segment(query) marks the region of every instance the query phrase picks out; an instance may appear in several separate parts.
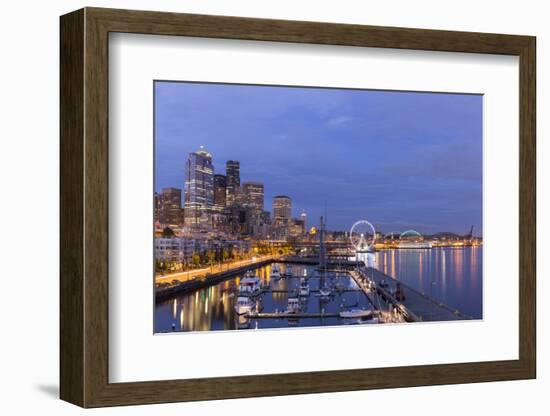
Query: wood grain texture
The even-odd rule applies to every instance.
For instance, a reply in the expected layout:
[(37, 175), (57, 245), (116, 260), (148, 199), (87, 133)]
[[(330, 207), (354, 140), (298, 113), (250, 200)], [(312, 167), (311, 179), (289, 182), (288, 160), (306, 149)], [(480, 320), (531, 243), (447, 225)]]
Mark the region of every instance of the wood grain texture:
[[(535, 37), (351, 25), (106, 9), (88, 8), (61, 17), (61, 398), (81, 406), (88, 407), (296, 394), (534, 378), (536, 373), (535, 296), (535, 52)], [(336, 371), (128, 383), (108, 383), (108, 37), (108, 32), (117, 32), (357, 46), (513, 55), (520, 56), (520, 268), (519, 272), (520, 304), (519, 360)]]
[(523, 50), (520, 55), (520, 101), (519, 105), (520, 123), (520, 141), (519, 145), (520, 161), (520, 174), (519, 189), (520, 201), (519, 212), (520, 216), (519, 225), (520, 234), (519, 277), (519, 295), (520, 315), (519, 319), (520, 359), (532, 378), (536, 378), (536, 41), (534, 37)]
[(83, 184), (84, 160), (83, 156), (84, 120), (84, 80), (83, 76), (84, 62), (84, 12), (80, 10), (63, 18), (60, 23), (60, 112), (61, 116), (60, 123), (60, 398), (79, 405), (84, 405), (83, 379), (85, 370), (82, 352), (84, 348), (84, 320), (83, 307), (84, 301), (83, 278), (84, 233), (83, 224), (84, 213), (83, 208), (84, 189)]

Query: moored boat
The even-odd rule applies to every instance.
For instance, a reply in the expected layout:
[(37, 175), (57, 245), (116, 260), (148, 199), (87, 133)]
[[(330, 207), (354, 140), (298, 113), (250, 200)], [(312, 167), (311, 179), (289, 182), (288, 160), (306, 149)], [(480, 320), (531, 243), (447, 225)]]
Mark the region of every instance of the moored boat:
[(370, 318), (360, 318), (348, 319), (344, 320), (343, 324), (350, 325), (374, 324), (385, 323), (378, 317), (372, 317)]
[(344, 310), (339, 313), (341, 318), (356, 318), (354, 319), (371, 317), (374, 315), (373, 314), (372, 310), (368, 309), (356, 308), (351, 308), (353, 309)]
[(298, 293), (300, 297), (308, 297), (310, 293), (309, 285), (307, 279), (303, 278), (301, 278)]
[(243, 315), (249, 313), (253, 311), (255, 307), (255, 302), (248, 296), (239, 296), (234, 306), (235, 312), (239, 315)]
[(299, 298), (297, 297), (289, 297), (286, 312), (291, 314), (298, 313), (300, 310), (300, 305)]
[(247, 275), (247, 276), (241, 279), (239, 285), (239, 296), (256, 296), (261, 294), (262, 290), (261, 284), (261, 280), (256, 276), (251, 277)]
[(329, 286), (324, 285), (319, 291), (319, 295), (321, 298), (326, 299), (330, 297), (332, 293), (332, 291)]
[(271, 270), (270, 279), (272, 279), (277, 280), (281, 278), (281, 272), (278, 266), (276, 265), (274, 265)]

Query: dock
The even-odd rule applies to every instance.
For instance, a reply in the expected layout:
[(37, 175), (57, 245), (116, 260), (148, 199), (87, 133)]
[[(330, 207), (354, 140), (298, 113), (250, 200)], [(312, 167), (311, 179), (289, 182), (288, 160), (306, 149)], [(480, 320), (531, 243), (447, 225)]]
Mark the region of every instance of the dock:
[[(368, 267), (364, 267), (350, 273), (351, 276), (373, 304), (383, 302), (389, 308), (394, 307), (397, 313), (403, 316), (406, 321), (413, 322), (448, 321), (468, 320), (472, 318), (442, 303), (437, 301), (396, 279), (383, 273), (376, 269)], [(395, 290), (398, 283), (401, 287), (401, 291), (405, 297), (403, 300), (397, 300), (395, 296)], [(386, 282), (387, 287), (382, 287), (381, 282)]]
[[(265, 293), (266, 292), (273, 293), (288, 293), (293, 294), (291, 293), (296, 293), (297, 289), (291, 290), (293, 289), (266, 289)], [(336, 289), (334, 290), (340, 293), (357, 292), (362, 292), (362, 290), (360, 289), (356, 289), (347, 288), (343, 289)], [(310, 293), (316, 293), (320, 292), (319, 289), (310, 289)]]
[[(321, 270), (318, 257), (310, 257), (290, 256), (286, 256), (278, 260), (279, 263), (287, 263), (307, 265), (319, 266), (319, 270)], [(356, 267), (362, 263), (354, 260), (340, 259), (331, 259), (329, 258), (326, 262), (326, 268), (344, 268), (348, 269)]]
[(337, 313), (312, 313), (300, 312), (296, 313), (278, 312), (274, 312), (272, 313), (248, 313), (247, 316), (250, 319), (292, 319), (315, 318), (339, 318), (341, 314)]

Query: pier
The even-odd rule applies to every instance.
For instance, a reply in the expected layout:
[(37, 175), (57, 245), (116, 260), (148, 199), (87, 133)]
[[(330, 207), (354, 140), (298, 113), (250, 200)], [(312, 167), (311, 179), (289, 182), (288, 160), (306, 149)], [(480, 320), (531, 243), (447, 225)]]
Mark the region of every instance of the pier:
[[(287, 256), (278, 260), (279, 263), (288, 263), (305, 265), (309, 265), (320, 266), (319, 257), (313, 257)], [(328, 258), (326, 261), (326, 268), (337, 268), (341, 269), (343, 268), (348, 269), (356, 267), (362, 263), (358, 261), (340, 258)]]
[(309, 313), (305, 312), (289, 313), (285, 312), (259, 313), (253, 312), (246, 315), (249, 319), (292, 319), (315, 318), (339, 318), (341, 314), (337, 313)]
[[(350, 272), (351, 276), (369, 299), (373, 305), (384, 303), (389, 309), (395, 308), (395, 312), (399, 314), (408, 322), (449, 321), (466, 320), (472, 319), (472, 318), (442, 303), (435, 300), (392, 277), (385, 274), (371, 267), (363, 267), (355, 271)], [(398, 284), (404, 299), (398, 300), (396, 294)]]
[[(269, 289), (265, 291), (271, 293), (284, 293), (291, 294), (296, 293), (296, 289)], [(348, 293), (361, 292), (361, 290), (359, 289), (344, 288), (342, 289), (335, 289), (335, 291), (342, 293)], [(318, 289), (310, 289), (310, 293), (318, 293), (321, 291)]]

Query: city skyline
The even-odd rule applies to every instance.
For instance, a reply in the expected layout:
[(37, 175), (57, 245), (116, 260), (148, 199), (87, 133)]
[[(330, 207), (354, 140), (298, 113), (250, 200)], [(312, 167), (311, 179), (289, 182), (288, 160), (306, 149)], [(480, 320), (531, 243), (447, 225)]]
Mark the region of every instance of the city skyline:
[(214, 174), (225, 174), (226, 161), (240, 161), (240, 182), (260, 182), (264, 184), (266, 210), (276, 195), (289, 195), (293, 202), (293, 217), (305, 210), (312, 226), (324, 214), (325, 204), (328, 210), (328, 229), (345, 230), (357, 219), (367, 218), (386, 232), (412, 228), (427, 234), (443, 231), (465, 234), (472, 224), (480, 236), (482, 225), (481, 200), (482, 147), (481, 96), (473, 95), (417, 93), (231, 85), (156, 82), (155, 131), (156, 165), (155, 192), (168, 187), (184, 189), (186, 158), (202, 145), (211, 152)]

